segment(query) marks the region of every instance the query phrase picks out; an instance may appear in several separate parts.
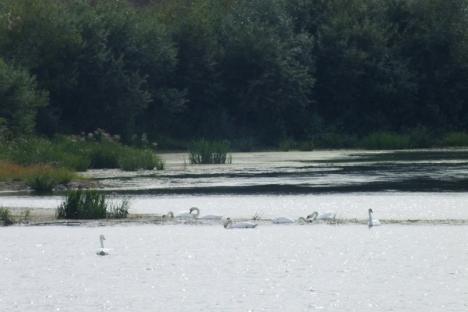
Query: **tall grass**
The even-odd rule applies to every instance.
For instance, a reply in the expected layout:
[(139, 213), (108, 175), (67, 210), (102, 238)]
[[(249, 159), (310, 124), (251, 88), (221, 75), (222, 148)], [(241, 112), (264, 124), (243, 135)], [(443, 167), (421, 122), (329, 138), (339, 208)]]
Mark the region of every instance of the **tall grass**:
[(68, 193), (64, 202), (56, 209), (56, 217), (60, 219), (93, 219), (116, 218), (123, 218), (127, 217), (129, 204), (127, 200), (125, 200), (119, 204), (114, 204), (110, 203), (105, 194), (90, 190), (76, 190)]
[(7, 208), (0, 207), (0, 222), (1, 224), (6, 226), (10, 225), (14, 223), (14, 220), (11, 213), (9, 209)]
[(220, 164), (231, 163), (232, 161), (231, 157), (228, 153), (230, 149), (228, 142), (214, 141), (203, 140), (193, 141), (189, 148), (189, 155), (190, 163), (195, 164)]

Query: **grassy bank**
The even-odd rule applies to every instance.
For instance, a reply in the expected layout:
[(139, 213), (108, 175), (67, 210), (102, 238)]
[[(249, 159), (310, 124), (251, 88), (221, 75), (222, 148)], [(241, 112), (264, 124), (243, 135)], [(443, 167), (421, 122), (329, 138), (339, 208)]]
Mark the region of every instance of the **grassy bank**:
[(12, 163), (5, 161), (0, 161), (0, 181), (5, 182), (22, 182), (38, 193), (44, 193), (51, 192), (58, 184), (66, 184), (73, 180), (78, 179), (78, 175), (66, 168), (59, 168), (49, 165), (37, 164), (39, 165), (27, 165), (25, 166)]
[(38, 164), (45, 165), (51, 165), (76, 171), (83, 171), (90, 169), (119, 168), (123, 170), (156, 169), (161, 170), (164, 166), (163, 161), (149, 149), (128, 147), (110, 138), (98, 135), (87, 137), (70, 137), (58, 136), (51, 140), (35, 137), (18, 139), (13, 141), (0, 143), (2, 148), (0, 150), (0, 160), (25, 166), (29, 166)]

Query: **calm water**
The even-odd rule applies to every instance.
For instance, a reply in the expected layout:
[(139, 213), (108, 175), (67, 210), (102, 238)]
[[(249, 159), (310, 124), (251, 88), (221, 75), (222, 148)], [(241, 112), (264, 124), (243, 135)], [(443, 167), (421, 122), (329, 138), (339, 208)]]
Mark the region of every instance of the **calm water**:
[[(262, 225), (253, 230), (226, 230), (220, 226), (198, 226), (178, 225), (156, 226), (141, 225), (97, 228), (81, 227), (18, 227), (0, 228), (0, 311), (71, 311), (270, 311), (453, 311), (459, 312), (468, 310), (468, 226), (387, 225), (370, 230), (364, 225), (324, 225), (286, 226)], [(94, 254), (99, 247), (98, 237), (101, 232), (106, 235), (106, 247), (111, 248), (109, 256), (99, 257)]]
[[(272, 225), (264, 221), (255, 230), (226, 230), (220, 225), (137, 225), (97, 227), (27, 226), (0, 227), (0, 311), (294, 311), (468, 311), (468, 225), (440, 224), (447, 219), (468, 220), (468, 150), (429, 151), (384, 153), (355, 151), (234, 154), (232, 166), (187, 166), (184, 154), (165, 154), (167, 171), (128, 173), (112, 170), (86, 172), (87, 176), (99, 179), (103, 189), (116, 199), (129, 197), (133, 213), (159, 213), (187, 211), (192, 206), (200, 207), (201, 215), (214, 214), (239, 218), (250, 218), (255, 214), (264, 218), (305, 216), (315, 210), (337, 212), (337, 218), (366, 220), (368, 208), (372, 208), (378, 218), (385, 220), (427, 220), (429, 224), (387, 224), (370, 230), (362, 224), (326, 225)], [(0, 206), (13, 207), (56, 208), (62, 200), (61, 196), (38, 196), (7, 192), (0, 196)], [(111, 254), (105, 257), (96, 257), (101, 232), (107, 236), (106, 244)]]

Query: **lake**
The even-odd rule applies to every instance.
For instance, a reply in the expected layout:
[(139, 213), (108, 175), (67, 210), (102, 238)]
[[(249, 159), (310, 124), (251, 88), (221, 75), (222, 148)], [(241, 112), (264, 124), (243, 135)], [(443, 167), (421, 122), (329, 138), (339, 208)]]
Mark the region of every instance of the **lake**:
[[(0, 228), (0, 311), (321, 311), (466, 311), (468, 307), (468, 180), (468, 149), (393, 151), (344, 151), (233, 153), (233, 164), (222, 166), (189, 166), (186, 154), (163, 154), (168, 169), (161, 171), (122, 172), (115, 170), (88, 171), (85, 175), (99, 180), (101, 190), (110, 194), (113, 199), (130, 198), (131, 213), (152, 214), (187, 211), (192, 206), (200, 207), (201, 215), (212, 214), (239, 219), (250, 219), (255, 215), (263, 219), (255, 230), (225, 230), (219, 222), (196, 224), (85, 226), (17, 226)], [(35, 196), (21, 192), (3, 192), (0, 196), (0, 207), (57, 208), (63, 196)], [(295, 218), (314, 212), (337, 212), (341, 224), (273, 225), (267, 220), (280, 216)], [(370, 229), (365, 225), (369, 208), (386, 224)], [(101, 232), (106, 235), (110, 256), (96, 257)]]

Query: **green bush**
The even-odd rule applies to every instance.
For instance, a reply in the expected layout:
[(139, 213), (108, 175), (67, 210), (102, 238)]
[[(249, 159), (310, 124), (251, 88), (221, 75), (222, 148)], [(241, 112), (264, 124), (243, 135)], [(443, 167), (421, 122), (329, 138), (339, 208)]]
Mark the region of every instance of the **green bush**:
[(7, 226), (13, 224), (14, 222), (14, 220), (9, 209), (7, 208), (0, 207), (0, 221), (3, 225)]
[(450, 132), (442, 138), (442, 146), (456, 147), (467, 146), (468, 146), (468, 133), (464, 132)]
[(189, 156), (191, 164), (220, 164), (231, 163), (231, 159), (230, 155), (228, 156), (229, 149), (229, 144), (225, 142), (217, 141), (197, 140), (199, 141), (193, 141), (189, 149)]
[(119, 166), (122, 170), (131, 171), (142, 169), (151, 170), (155, 168), (158, 170), (162, 170), (164, 168), (164, 164), (162, 160), (149, 150), (134, 150), (130, 149), (121, 155), (119, 159)]
[(91, 161), (90, 168), (98, 169), (102, 169), (119, 168), (119, 158), (121, 150), (116, 144), (108, 144), (97, 144), (93, 146), (90, 150), (89, 156)]
[(93, 219), (116, 218), (123, 218), (127, 217), (129, 204), (127, 199), (119, 204), (113, 204), (108, 202), (105, 194), (90, 190), (76, 190), (68, 193), (64, 202), (57, 208), (56, 215), (58, 219)]
[(34, 137), (18, 139), (14, 141), (7, 142), (3, 142), (0, 151), (0, 159), (4, 159), (21, 165), (44, 164), (51, 164), (57, 167), (63, 167), (79, 171), (84, 171), (88, 169), (120, 168), (125, 170), (151, 169), (156, 168), (160, 170), (164, 168), (163, 162), (149, 149), (145, 150), (126, 146), (108, 139), (103, 139), (97, 142), (94, 138), (90, 140), (86, 140), (80, 137), (68, 137), (58, 136), (52, 140), (48, 140)]
[(26, 184), (36, 192), (39, 193), (47, 193), (52, 192), (53, 188), (60, 184), (66, 184), (76, 177), (75, 175), (67, 169), (61, 168), (54, 168), (50, 166), (38, 166), (37, 170), (31, 172), (30, 176), (26, 178)]
[(367, 149), (403, 149), (411, 147), (409, 137), (407, 136), (389, 132), (378, 132), (370, 134), (362, 139), (360, 145)]

